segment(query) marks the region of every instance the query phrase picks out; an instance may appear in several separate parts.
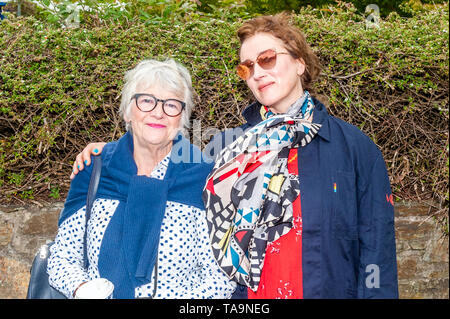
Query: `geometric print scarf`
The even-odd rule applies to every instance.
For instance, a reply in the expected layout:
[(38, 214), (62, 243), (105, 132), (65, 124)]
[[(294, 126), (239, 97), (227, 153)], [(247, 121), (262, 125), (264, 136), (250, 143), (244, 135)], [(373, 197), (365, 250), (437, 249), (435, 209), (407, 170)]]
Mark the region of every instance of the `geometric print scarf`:
[(292, 227), (293, 212), (292, 203), (300, 194), (298, 177), (290, 174), (287, 167), (289, 149), (303, 147), (311, 141), (320, 129), (320, 124), (311, 123), (314, 105), (309, 93), (305, 91), (304, 95), (290, 107), (286, 114), (273, 114), (267, 107), (261, 106), (262, 122), (253, 127), (221, 151), (209, 176), (203, 192), (203, 200), (205, 204), (211, 244), (214, 256), (222, 270), (232, 279), (256, 292), (259, 284), (267, 245), (287, 233)]

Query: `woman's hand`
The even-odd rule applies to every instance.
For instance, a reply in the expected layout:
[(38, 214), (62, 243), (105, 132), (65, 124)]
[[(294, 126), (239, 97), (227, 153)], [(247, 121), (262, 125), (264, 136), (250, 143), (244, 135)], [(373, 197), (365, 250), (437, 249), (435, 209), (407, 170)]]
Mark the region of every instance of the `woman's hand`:
[(97, 155), (101, 154), (102, 150), (106, 143), (102, 142), (98, 142), (100, 143), (91, 143), (86, 146), (81, 153), (79, 153), (76, 157), (76, 159), (73, 165), (73, 170), (71, 175), (70, 178), (72, 180), (78, 172), (84, 169), (84, 165), (89, 166), (91, 162), (90, 156), (93, 155)]
[(77, 289), (74, 291), (73, 295), (75, 299), (111, 299), (113, 293), (114, 287), (113, 283), (108, 280), (104, 278), (96, 278), (91, 280), (90, 280), (79, 285)]
[(77, 287), (73, 293), (73, 297), (76, 298), (77, 291), (78, 291), (81, 286), (87, 283), (87, 281), (86, 281), (84, 282), (83, 282)]

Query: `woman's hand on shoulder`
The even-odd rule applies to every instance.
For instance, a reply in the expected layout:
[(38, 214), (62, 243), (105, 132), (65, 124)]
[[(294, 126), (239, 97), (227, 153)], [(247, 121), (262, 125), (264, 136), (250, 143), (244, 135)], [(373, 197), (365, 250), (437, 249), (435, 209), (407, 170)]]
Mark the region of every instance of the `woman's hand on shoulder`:
[(82, 152), (77, 155), (73, 165), (73, 170), (70, 177), (71, 181), (76, 175), (77, 174), (84, 169), (84, 165), (89, 166), (91, 163), (91, 155), (96, 155), (94, 156), (101, 154), (102, 150), (106, 143), (102, 142), (98, 142), (100, 143), (91, 143), (86, 146), (83, 150)]

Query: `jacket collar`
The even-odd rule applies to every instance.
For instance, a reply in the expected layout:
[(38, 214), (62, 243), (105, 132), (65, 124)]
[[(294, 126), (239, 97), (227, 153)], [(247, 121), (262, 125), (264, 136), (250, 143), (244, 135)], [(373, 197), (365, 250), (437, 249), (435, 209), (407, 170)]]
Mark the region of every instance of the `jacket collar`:
[[(329, 115), (327, 111), (325, 106), (318, 100), (313, 97), (313, 101), (315, 105), (313, 120), (313, 123), (320, 124), (322, 125), (318, 133), (317, 134), (321, 137), (327, 141), (330, 141)], [(261, 103), (256, 101), (245, 108), (242, 114), (245, 119), (250, 126), (253, 126), (257, 124), (262, 121), (261, 115), (260, 113)]]

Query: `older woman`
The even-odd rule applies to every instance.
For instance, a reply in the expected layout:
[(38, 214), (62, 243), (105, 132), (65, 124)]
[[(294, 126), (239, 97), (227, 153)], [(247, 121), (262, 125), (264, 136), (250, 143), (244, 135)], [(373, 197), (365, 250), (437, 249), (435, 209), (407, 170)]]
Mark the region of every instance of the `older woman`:
[[(127, 133), (117, 141), (105, 145), (102, 154), (102, 171), (97, 195), (88, 225), (87, 252), (89, 263), (88, 269), (83, 269), (81, 264), (83, 247), (85, 209), (84, 205), (90, 173), (89, 169), (82, 172), (73, 180), (59, 223), (59, 230), (49, 258), (48, 271), (51, 285), (69, 297), (95, 296), (83, 291), (85, 284), (97, 278), (103, 278), (114, 285), (113, 298), (229, 298), (236, 287), (217, 266), (210, 247), (205, 211), (201, 196), (202, 191), (210, 166), (204, 163), (196, 163), (189, 158), (200, 152), (179, 133), (187, 125), (192, 107), (192, 89), (190, 75), (185, 68), (172, 60), (161, 62), (147, 59), (126, 74), (120, 111), (126, 123)], [(173, 149), (181, 149), (190, 154), (180, 154)]]
[[(290, 23), (288, 15), (280, 14), (275, 16), (262, 16), (245, 22), (238, 32), (241, 45), (239, 54), (241, 62), (237, 68), (238, 75), (245, 81), (257, 101), (246, 108), (242, 114), (247, 122), (239, 128), (226, 131), (214, 138), (205, 151), (215, 158), (215, 165), (209, 177), (203, 193), (214, 256), (228, 276), (240, 284), (233, 297), (238, 298), (398, 298), (398, 292), (393, 203), (389, 180), (382, 154), (373, 142), (356, 127), (329, 115), (324, 105), (308, 92), (320, 72), (318, 59), (306, 42), (304, 35)], [(101, 143), (88, 146), (77, 159), (77, 164), (95, 148), (100, 150)]]

